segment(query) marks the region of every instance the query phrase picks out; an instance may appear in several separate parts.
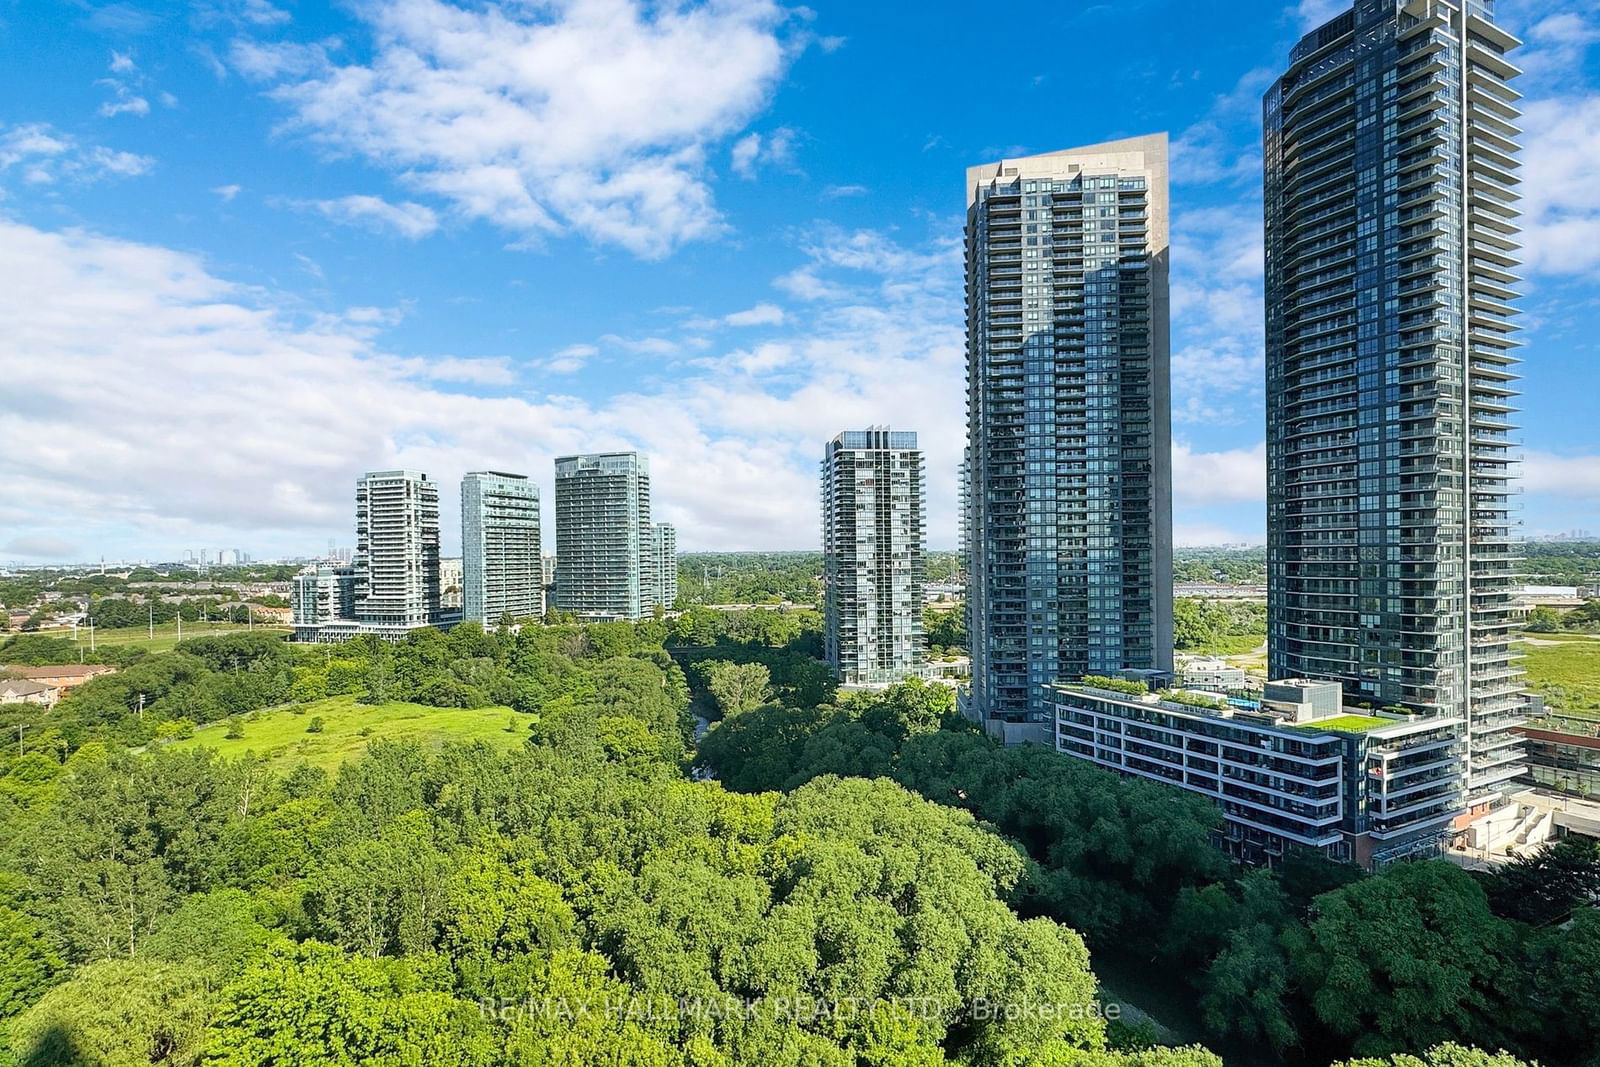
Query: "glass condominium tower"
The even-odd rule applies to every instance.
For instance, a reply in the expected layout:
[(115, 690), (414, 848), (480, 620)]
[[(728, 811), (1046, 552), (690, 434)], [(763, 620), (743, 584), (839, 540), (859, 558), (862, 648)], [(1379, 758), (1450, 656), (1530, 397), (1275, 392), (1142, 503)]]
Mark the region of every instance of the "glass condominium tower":
[(524, 475), (490, 471), (465, 473), (461, 485), (463, 572), (463, 619), (492, 629), (506, 614), (520, 618), (544, 614), (539, 499), (538, 488)]
[(644, 606), (647, 611), (657, 607), (667, 610), (673, 609), (678, 597), (677, 542), (676, 529), (672, 524), (656, 523), (652, 528), (649, 548), (652, 565), (652, 576), (651, 594)]
[(1156, 134), (971, 167), (967, 171), (966, 265), (968, 370), (968, 430), (965, 511), (973, 676), (969, 713), (1000, 733), (1005, 723), (1046, 721), (1044, 686), (1060, 679), (1138, 669), (1172, 669), (1172, 561), (1169, 358), (1167, 137)]
[(1356, 0), (1353, 7), (1299, 41), (1286, 72), (1264, 97), (1269, 634), (1270, 675), (1341, 681), (1350, 699), (1461, 718), (1465, 804), (1486, 805), (1523, 767), (1516, 727), (1526, 699), (1511, 651), (1516, 530), (1513, 518), (1516, 274), (1518, 263), (1518, 93), (1508, 84), (1519, 71), (1505, 57), (1519, 42), (1493, 23), (1493, 2), (1479, 0)]
[(873, 427), (863, 430), (842, 432), (829, 442), (820, 468), (824, 599), (824, 642), (826, 658), (835, 675), (846, 684), (883, 686), (923, 674), (927, 656), (922, 618), (926, 573), (925, 464), (916, 433)]
[(649, 460), (633, 451), (560, 457), (555, 460), (555, 499), (557, 555), (555, 579), (557, 608), (588, 621), (636, 621), (651, 614), (655, 591)]
[(353, 562), (353, 599), (355, 619), (369, 631), (396, 638), (413, 629), (429, 626), (437, 621), (440, 609), (439, 503), (437, 485), (423, 473), (408, 469), (368, 472), (358, 480), (356, 490), (356, 546)]

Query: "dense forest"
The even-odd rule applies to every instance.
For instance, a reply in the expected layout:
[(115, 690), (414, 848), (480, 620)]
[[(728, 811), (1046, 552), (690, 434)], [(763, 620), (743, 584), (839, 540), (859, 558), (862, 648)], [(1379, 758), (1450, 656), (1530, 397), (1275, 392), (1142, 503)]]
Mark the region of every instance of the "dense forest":
[[(1443, 863), (1411, 863), (1374, 876), (1296, 856), (1275, 872), (1232, 870), (1210, 843), (1218, 813), (1204, 801), (1031, 749), (999, 749), (955, 715), (950, 690), (913, 682), (871, 695), (837, 693), (820, 663), (814, 611), (695, 612), (668, 622), (418, 632), (396, 645), (293, 646), (261, 633), (197, 638), (84, 685), (48, 715), (7, 705), (1, 727), (20, 739), (0, 760), (0, 1024), (14, 1064), (245, 1064), (1032, 1065), (1217, 1065), (1203, 1048), (1160, 1049), (1101, 1005), (1090, 953), (1115, 949), (1187, 981), (1215, 1035), (1244, 1037), (1306, 1063), (1414, 1050), (1439, 1067), (1511, 1067), (1516, 1061), (1447, 1044), (1452, 1040), (1578, 1066), (1600, 1049), (1600, 922), (1576, 905), (1599, 889), (1594, 851), (1570, 844), (1484, 881)], [(175, 742), (207, 720), (246, 724), (263, 707), (312, 703), (334, 694), (506, 714), (527, 740), (514, 748), (373, 740), (331, 772)], [(26, 635), (0, 645), (0, 661), (49, 660), (49, 639)], [(714, 721), (696, 748), (694, 712)]]
[[(791, 603), (799, 605), (819, 606), (822, 598), (822, 554), (814, 551), (681, 554), (679, 558), (679, 602), (680, 606)], [(955, 580), (959, 573), (959, 557), (953, 552), (928, 552), (926, 559), (926, 577), (929, 582), (947, 582)]]
[(1192, 583), (1217, 583), (1255, 585), (1266, 584), (1266, 567), (1265, 549), (1260, 547), (1245, 548), (1223, 547), (1181, 547), (1174, 550), (1174, 577), (1177, 582)]
[(1574, 838), (1489, 876), (1475, 876), (1444, 860), (1397, 864), (1372, 875), (1311, 857), (1290, 855), (1275, 871), (1232, 869), (1208, 840), (1220, 817), (1209, 801), (1151, 783), (1121, 778), (1033, 746), (1007, 750), (954, 722), (945, 693), (908, 684), (880, 699), (812, 709), (763, 707), (717, 725), (702, 741), (698, 756), (731, 789), (750, 793), (795, 789), (833, 775), (888, 777), (932, 801), (966, 810), (1021, 844), (1034, 865), (1011, 899), (1021, 914), (1050, 917), (1081, 933), (1089, 945), (1148, 962), (1160, 974), (1182, 976), (1214, 1036), (1256, 1043), (1298, 1062), (1321, 1063), (1349, 1054), (1382, 1055), (1452, 1040), (1520, 1051), (1550, 1064), (1591, 1064), (1600, 1050), (1600, 918), (1589, 904), (1600, 891), (1600, 856), (1593, 842)]
[(1531, 581), (1549, 584), (1591, 584), (1600, 581), (1600, 540), (1588, 541), (1529, 541), (1522, 546), (1524, 559), (1521, 568)]
[(1225, 648), (1230, 639), (1247, 638), (1244, 644), (1252, 646), (1266, 641), (1267, 619), (1266, 605), (1258, 601), (1219, 601), (1179, 597), (1174, 599), (1174, 645), (1180, 651), (1234, 650)]

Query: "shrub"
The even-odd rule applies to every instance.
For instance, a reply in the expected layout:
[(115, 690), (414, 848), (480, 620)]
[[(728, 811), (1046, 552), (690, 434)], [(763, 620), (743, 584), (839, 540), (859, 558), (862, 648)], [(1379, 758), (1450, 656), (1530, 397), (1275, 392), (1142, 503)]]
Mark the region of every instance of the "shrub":
[(1132, 695), (1143, 695), (1149, 691), (1146, 683), (1098, 675), (1084, 675), (1079, 680), (1081, 684), (1092, 687)]

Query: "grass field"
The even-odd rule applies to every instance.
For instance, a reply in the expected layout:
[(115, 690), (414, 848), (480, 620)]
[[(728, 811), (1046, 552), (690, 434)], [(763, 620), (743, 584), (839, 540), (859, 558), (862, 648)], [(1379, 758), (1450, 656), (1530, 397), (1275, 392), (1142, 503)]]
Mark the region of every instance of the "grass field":
[[(95, 647), (138, 646), (152, 652), (170, 651), (178, 642), (176, 622), (155, 625), (153, 639), (147, 626), (112, 629), (96, 629), (94, 637)], [(248, 628), (235, 623), (214, 623), (184, 622), (182, 628), (183, 639), (209, 635), (243, 632)], [(86, 651), (91, 646), (88, 628), (80, 627), (78, 631), (78, 642)], [(257, 625), (253, 628), (255, 632), (275, 633), (285, 635), (290, 633), (290, 629)], [(70, 631), (49, 631), (49, 636), (72, 638)]]
[(1245, 656), (1253, 654), (1266, 643), (1265, 633), (1257, 635), (1219, 635), (1211, 641), (1200, 647), (1184, 649), (1182, 651), (1189, 654), (1220, 657)]
[(1600, 640), (1548, 640), (1546, 635), (1529, 635), (1530, 639), (1516, 646), (1525, 656), (1523, 663), (1529, 688), (1544, 695), (1551, 709), (1571, 712), (1600, 712)]
[[(528, 736), (529, 719), (502, 707), (475, 709), (445, 709), (398, 702), (379, 705), (360, 705), (351, 694), (305, 704), (254, 713), (256, 720), (243, 722), (244, 739), (227, 739), (228, 720), (199, 727), (192, 738), (174, 743), (174, 747), (209, 747), (231, 758), (251, 751), (268, 759), (276, 771), (283, 772), (302, 762), (333, 771), (346, 760), (361, 754), (372, 739), (414, 740), (435, 748), (448, 741), (467, 742), (480, 740), (508, 748), (521, 746)], [(323, 718), (324, 730), (320, 733), (306, 732), (314, 716)], [(516, 719), (516, 733), (506, 730), (510, 718)]]

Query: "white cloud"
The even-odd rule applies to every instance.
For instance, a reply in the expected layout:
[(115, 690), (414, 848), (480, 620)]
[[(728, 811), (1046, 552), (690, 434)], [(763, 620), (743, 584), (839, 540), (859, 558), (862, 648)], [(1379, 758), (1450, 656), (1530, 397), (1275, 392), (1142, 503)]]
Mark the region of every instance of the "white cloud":
[(201, 25), (227, 24), (260, 27), (280, 26), (291, 21), (291, 15), (266, 0), (198, 0), (193, 6), (194, 19)]
[(1523, 463), (1523, 484), (1529, 492), (1600, 500), (1600, 455), (1565, 456), (1534, 450), (1525, 451)]
[(792, 344), (776, 342), (767, 342), (746, 350), (739, 350), (720, 356), (696, 360), (696, 366), (751, 375), (762, 375), (795, 365), (800, 355)]
[(1552, 98), (1529, 103), (1524, 112), (1525, 148), (1523, 155), (1523, 244), (1528, 267), (1534, 271), (1557, 274), (1583, 273), (1600, 264), (1600, 96)]
[(825, 199), (835, 199), (861, 197), (867, 195), (870, 191), (867, 186), (856, 184), (844, 184), (842, 185), (829, 185), (824, 188), (821, 195)]
[[(882, 233), (877, 266), (837, 267), (810, 255), (815, 270), (848, 277), (844, 299), (822, 302), (768, 343), (730, 352), (723, 367), (685, 368), (666, 382), (644, 373), (628, 392), (590, 402), (528, 392), (508, 360), (398, 356), (380, 349), (376, 334), (393, 312), (356, 308), (307, 320), (290, 312), (304, 302), (221, 279), (193, 255), (82, 232), (51, 232), (0, 219), (0, 321), (7, 322), (8, 342), (0, 350), (0, 473), (0, 527), (15, 534), (176, 551), (191, 537), (246, 541), (261, 551), (308, 551), (350, 530), (350, 482), (363, 469), (404, 465), (428, 470), (448, 488), (462, 471), (491, 464), (527, 471), (546, 483), (553, 455), (590, 449), (637, 446), (651, 455), (658, 511), (682, 527), (685, 547), (799, 547), (813, 542), (816, 462), (821, 443), (845, 427), (887, 423), (921, 431), (934, 477), (931, 526), (934, 544), (954, 543), (954, 471), (961, 449), (963, 352), (957, 272), (938, 272), (932, 285), (922, 265), (946, 253), (898, 248)], [(862, 235), (841, 233), (817, 239), (817, 254), (862, 246)], [(649, 352), (677, 343), (649, 337), (607, 341)], [(592, 359), (598, 346), (570, 346), (549, 363)], [(191, 397), (207, 397), (206, 418), (193, 418)], [(217, 426), (228, 426), (226, 447), (217, 447)]]
[(448, 199), (465, 215), (487, 219), (527, 239), (571, 231), (648, 257), (661, 257), (683, 242), (713, 235), (723, 227), (708, 182), (706, 154), (763, 110), (790, 57), (778, 33), (786, 12), (771, 0), (718, 0), (703, 6), (645, 4), (642, 0), (567, 0), (560, 4), (494, 4), (466, 10), (437, 0), (378, 0), (355, 9), (372, 29), (373, 47), (369, 63), (340, 63), (333, 45), (235, 43), (234, 64), (250, 76), (274, 82), (273, 95), (293, 110), (293, 126), (335, 150), (354, 153), (398, 173), (416, 189)]
[(1233, 502), (1257, 502), (1265, 500), (1266, 454), (1264, 440), (1251, 447), (1210, 452), (1195, 452), (1187, 442), (1174, 441), (1172, 459), (1174, 495), (1175, 501), (1204, 505)]
[(1174, 184), (1202, 184), (1216, 182), (1259, 183), (1262, 164), (1260, 152), (1260, 96), (1275, 77), (1270, 68), (1257, 68), (1246, 72), (1229, 92), (1216, 96), (1204, 116), (1184, 130), (1170, 145), (1170, 178)]
[(214, 187), (210, 190), (224, 202), (231, 202), (238, 194), (242, 188), (239, 184), (228, 184), (220, 186)]
[(148, 115), (150, 108), (148, 101), (143, 97), (131, 94), (124, 90), (118, 93), (116, 99), (104, 103), (99, 109), (99, 114), (103, 117), (113, 117), (120, 114), (130, 114), (142, 117)]
[(367, 195), (350, 195), (341, 198), (302, 202), (298, 205), (315, 211), (336, 222), (361, 226), (378, 231), (392, 233), (411, 240), (416, 240), (434, 233), (439, 227), (438, 217), (432, 209), (414, 202), (391, 203), (379, 197)]
[(558, 374), (570, 374), (582, 369), (588, 361), (599, 353), (598, 347), (592, 344), (580, 343), (566, 346), (544, 361), (542, 365), (547, 372)]
[(766, 135), (753, 132), (735, 142), (730, 151), (730, 165), (735, 174), (747, 180), (754, 180), (761, 165), (794, 170), (794, 149), (797, 136), (794, 130), (782, 127)]
[(846, 291), (842, 287), (823, 281), (813, 267), (801, 267), (787, 273), (774, 280), (774, 286), (799, 300), (812, 301), (838, 298), (844, 296)]
[(1518, 88), (1528, 95), (1539, 95), (1564, 88), (1580, 86), (1583, 82), (1583, 62), (1587, 49), (1600, 39), (1600, 28), (1574, 10), (1550, 12), (1542, 4), (1538, 19), (1522, 31), (1526, 46), (1515, 54), (1515, 62), (1525, 72), (1518, 82)]
[(422, 360), (405, 360), (401, 365), (410, 370), (411, 376), (438, 382), (478, 385), (509, 385), (517, 380), (517, 373), (505, 357), (491, 358), (473, 358), (445, 357)]
[(134, 177), (148, 172), (155, 164), (152, 158), (95, 145), (83, 145), (75, 138), (43, 123), (29, 123), (0, 129), (0, 175), (13, 170), (28, 184), (45, 185), (61, 181), (91, 181), (114, 177)]
[(1171, 285), (1173, 336), (1172, 379), (1174, 420), (1179, 423), (1220, 424), (1259, 423), (1264, 379), (1264, 347), (1261, 220), (1258, 211), (1212, 208), (1183, 211), (1174, 221), (1173, 275)]
[(748, 309), (730, 314), (724, 317), (722, 321), (729, 326), (742, 327), (764, 325), (779, 325), (785, 321), (785, 313), (781, 307), (770, 303), (760, 303)]
[(143, 84), (145, 80), (129, 56), (114, 52), (109, 69), (120, 77), (100, 79), (96, 84), (112, 90), (112, 98), (101, 105), (97, 112), (103, 117), (114, 117), (120, 114), (130, 114), (143, 117), (149, 114), (150, 104), (146, 98), (135, 91), (135, 86)]
[(638, 338), (629, 338), (614, 334), (606, 334), (600, 340), (608, 345), (618, 348), (634, 355), (663, 357), (678, 354), (681, 350), (681, 344), (673, 340), (657, 336)]
[(735, 142), (730, 151), (730, 165), (735, 174), (748, 179), (753, 179), (755, 175), (755, 165), (761, 151), (762, 138), (760, 134), (753, 132)]

